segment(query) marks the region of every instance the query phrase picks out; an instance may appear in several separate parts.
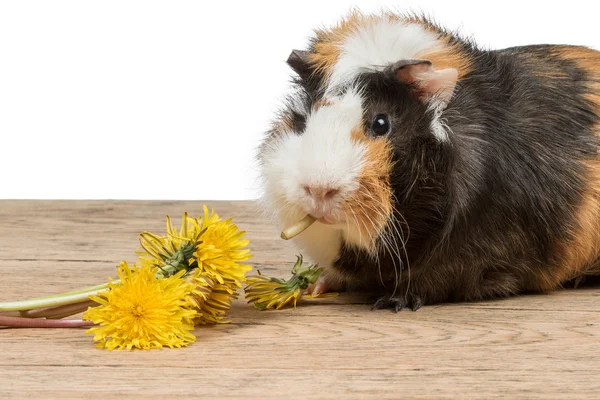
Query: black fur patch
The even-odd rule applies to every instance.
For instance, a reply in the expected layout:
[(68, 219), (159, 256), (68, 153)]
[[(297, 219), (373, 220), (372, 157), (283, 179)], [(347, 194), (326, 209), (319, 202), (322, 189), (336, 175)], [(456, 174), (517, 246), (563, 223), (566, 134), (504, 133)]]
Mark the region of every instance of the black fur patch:
[[(583, 161), (597, 158), (598, 142), (592, 130), (599, 118), (585, 100), (584, 73), (573, 62), (552, 56), (547, 45), (490, 52), (478, 52), (473, 71), (463, 80), (443, 116), (450, 131), (449, 142), (438, 142), (428, 128), (432, 115), (410, 99), (410, 91), (395, 84), (382, 84), (385, 77), (368, 77), (369, 109), (379, 113), (387, 109), (396, 121), (390, 140), (393, 145), (395, 166), (392, 178), (397, 212), (403, 216), (396, 228), (407, 237), (402, 263), (404, 267), (397, 289), (415, 293), (427, 302), (466, 300), (507, 295), (530, 289), (537, 273), (555, 264), (556, 243), (568, 240), (577, 206), (586, 188)], [(397, 270), (389, 252), (382, 252), (377, 263), (365, 254), (357, 265), (357, 250), (345, 248), (336, 266), (371, 289), (377, 286), (392, 291)], [(561, 79), (543, 78), (526, 68), (532, 55), (548, 70), (560, 71)], [(412, 266), (410, 283), (407, 265)]]

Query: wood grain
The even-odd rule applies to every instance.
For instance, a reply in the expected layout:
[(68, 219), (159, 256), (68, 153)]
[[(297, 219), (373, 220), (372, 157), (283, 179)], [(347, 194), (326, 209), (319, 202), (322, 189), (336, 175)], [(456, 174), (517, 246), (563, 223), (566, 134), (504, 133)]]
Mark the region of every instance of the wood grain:
[[(430, 398), (600, 398), (600, 288), (594, 287), (488, 302), (427, 306), (417, 312), (404, 311), (394, 314), (385, 310), (371, 311), (364, 296), (355, 294), (307, 302), (296, 309), (259, 312), (239, 300), (230, 312), (233, 324), (196, 328), (197, 343), (182, 350), (110, 352), (93, 348), (92, 339), (81, 330), (0, 330), (0, 399), (214, 398), (348, 398), (371, 399)], [(0, 201), (0, 302), (22, 298), (30, 288), (41, 296), (97, 283), (115, 274), (115, 267), (121, 259), (133, 261), (139, 231), (164, 232), (164, 215), (179, 216), (184, 210), (195, 216), (201, 212), (202, 202), (95, 201)], [(206, 202), (224, 216), (232, 218), (247, 233), (254, 255), (252, 264), (270, 275), (287, 277), (296, 253), (291, 245), (278, 239), (278, 232), (264, 220), (251, 202)]]

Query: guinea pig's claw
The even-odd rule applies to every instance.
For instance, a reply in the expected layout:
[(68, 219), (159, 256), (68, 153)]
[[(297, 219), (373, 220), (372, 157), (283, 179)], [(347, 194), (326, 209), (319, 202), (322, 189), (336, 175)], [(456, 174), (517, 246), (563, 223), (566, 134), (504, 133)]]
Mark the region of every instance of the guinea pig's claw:
[(385, 309), (389, 307), (390, 303), (390, 298), (386, 296), (385, 296), (378, 298), (371, 308), (371, 310), (378, 309)]
[(410, 300), (405, 297), (393, 296), (383, 296), (378, 298), (374, 305), (372, 306), (371, 310), (378, 309), (391, 309), (396, 313), (400, 311), (404, 308), (409, 307), (414, 311), (418, 310), (422, 305), (422, 300), (417, 296), (410, 296)]
[(390, 305), (391, 307), (394, 311), (396, 313), (402, 310), (405, 306), (406, 305), (404, 299), (396, 298), (390, 298)]
[(417, 296), (413, 296), (411, 308), (414, 311), (416, 311), (422, 307), (422, 302), (421, 298)]

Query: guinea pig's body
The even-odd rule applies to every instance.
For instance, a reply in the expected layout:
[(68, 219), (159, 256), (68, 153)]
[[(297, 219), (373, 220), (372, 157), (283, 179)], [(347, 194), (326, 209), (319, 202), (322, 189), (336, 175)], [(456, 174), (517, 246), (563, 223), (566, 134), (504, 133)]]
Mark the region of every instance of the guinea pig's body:
[(318, 30), (307, 52), (294, 51), (288, 62), (300, 76), (295, 82), (296, 91), (278, 117), (260, 151), (265, 188), (265, 200), (285, 227), (311, 213), (318, 221), (295, 239), (301, 252), (327, 269), (316, 291), (346, 287), (382, 293), (376, 306), (396, 308), (448, 301), (464, 301), (506, 296), (526, 291), (549, 291), (583, 275), (600, 275), (600, 156), (598, 150), (600, 130), (600, 53), (584, 47), (540, 45), (486, 52), (423, 19), (389, 14), (372, 16), (354, 13), (330, 30)]

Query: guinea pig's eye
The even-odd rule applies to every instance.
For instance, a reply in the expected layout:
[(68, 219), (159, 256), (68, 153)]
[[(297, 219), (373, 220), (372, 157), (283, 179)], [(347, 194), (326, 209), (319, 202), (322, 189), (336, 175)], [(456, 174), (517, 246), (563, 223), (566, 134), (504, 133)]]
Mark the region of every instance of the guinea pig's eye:
[(390, 132), (391, 126), (389, 120), (387, 116), (383, 114), (379, 114), (374, 117), (371, 128), (374, 134), (378, 136), (384, 135)]

